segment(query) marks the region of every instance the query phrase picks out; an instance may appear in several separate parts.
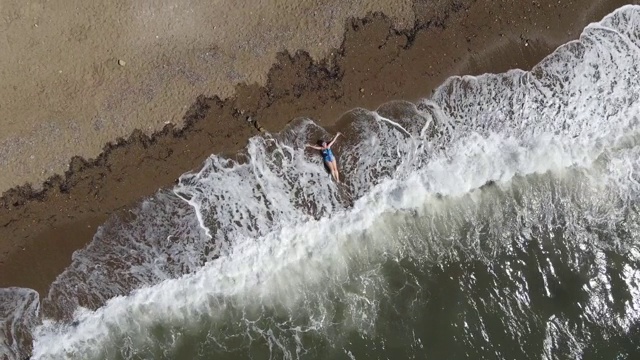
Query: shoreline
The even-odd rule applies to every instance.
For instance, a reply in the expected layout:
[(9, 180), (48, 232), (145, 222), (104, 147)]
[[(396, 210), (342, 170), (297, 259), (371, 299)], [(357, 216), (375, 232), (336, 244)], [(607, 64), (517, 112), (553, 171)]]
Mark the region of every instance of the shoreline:
[[(528, 70), (560, 45), (576, 38), (587, 24), (596, 21), (628, 2), (616, 1), (597, 1), (586, 10), (574, 3), (558, 5), (550, 0), (548, 9), (536, 2), (513, 1), (508, 4), (485, 4), (481, 1), (448, 2), (445, 12), (428, 19), (420, 19), (410, 31), (395, 30), (390, 19), (379, 13), (350, 21), (341, 46), (321, 62), (315, 62), (305, 51), (294, 54), (281, 53), (269, 72), (266, 86), (238, 85), (233, 97), (223, 101), (218, 98), (199, 97), (185, 116), (185, 125), (180, 129), (168, 125), (161, 131), (149, 136), (138, 130), (129, 137), (107, 144), (99, 157), (94, 160), (73, 158), (65, 175), (52, 177), (37, 191), (30, 185), (16, 187), (4, 193), (0, 199), (0, 287), (16, 286), (34, 288), (44, 297), (50, 283), (70, 263), (72, 252), (89, 243), (97, 228), (111, 215), (135, 205), (144, 198), (172, 184), (179, 175), (200, 167), (204, 159), (213, 153), (232, 155), (243, 148), (250, 137), (261, 133), (245, 120), (249, 115), (269, 132), (278, 132), (292, 119), (303, 116), (311, 118), (326, 128), (334, 126), (345, 112), (356, 107), (372, 109), (392, 100), (416, 101), (430, 96), (430, 92), (451, 76), (502, 72), (515, 68)], [(557, 14), (558, 18), (550, 19), (549, 14)]]

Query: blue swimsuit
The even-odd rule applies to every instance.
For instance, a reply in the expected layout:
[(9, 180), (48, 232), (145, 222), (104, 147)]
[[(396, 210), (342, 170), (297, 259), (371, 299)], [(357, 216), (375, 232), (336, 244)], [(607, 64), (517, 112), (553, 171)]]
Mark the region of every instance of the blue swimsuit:
[(321, 150), (322, 156), (324, 161), (327, 162), (331, 162), (334, 160), (334, 156), (330, 148), (326, 148), (326, 149)]

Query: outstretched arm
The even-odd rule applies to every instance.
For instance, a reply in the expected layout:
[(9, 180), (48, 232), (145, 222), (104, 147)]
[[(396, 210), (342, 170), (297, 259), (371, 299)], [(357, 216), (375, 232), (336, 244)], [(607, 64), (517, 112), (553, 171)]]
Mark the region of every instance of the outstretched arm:
[(327, 146), (327, 147), (331, 147), (334, 143), (337, 140), (338, 136), (342, 135), (339, 131), (332, 140)]
[(307, 147), (317, 150), (322, 150), (322, 148), (320, 147), (309, 144), (306, 144), (306, 148)]

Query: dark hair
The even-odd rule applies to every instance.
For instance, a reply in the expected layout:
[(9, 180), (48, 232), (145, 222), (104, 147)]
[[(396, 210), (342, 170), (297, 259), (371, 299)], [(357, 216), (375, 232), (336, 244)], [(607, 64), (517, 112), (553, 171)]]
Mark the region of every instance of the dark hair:
[(326, 140), (322, 139), (321, 139), (317, 141), (318, 146), (323, 146), (324, 143), (329, 143)]

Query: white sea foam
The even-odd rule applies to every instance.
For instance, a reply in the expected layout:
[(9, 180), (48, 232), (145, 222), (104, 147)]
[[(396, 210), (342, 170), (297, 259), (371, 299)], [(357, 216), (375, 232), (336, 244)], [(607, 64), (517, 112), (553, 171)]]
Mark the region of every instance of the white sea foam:
[(31, 346), (30, 342), (31, 340), (30, 331), (38, 324), (39, 304), (39, 296), (34, 290), (21, 288), (6, 288), (0, 290), (0, 359), (18, 359), (23, 357), (21, 355), (29, 351)]

